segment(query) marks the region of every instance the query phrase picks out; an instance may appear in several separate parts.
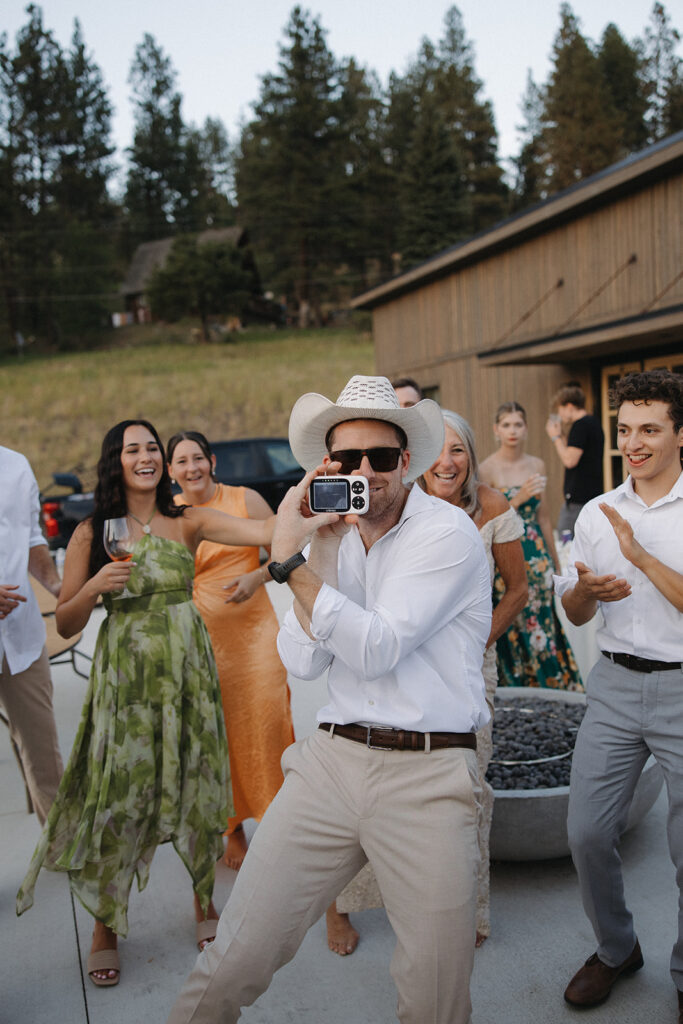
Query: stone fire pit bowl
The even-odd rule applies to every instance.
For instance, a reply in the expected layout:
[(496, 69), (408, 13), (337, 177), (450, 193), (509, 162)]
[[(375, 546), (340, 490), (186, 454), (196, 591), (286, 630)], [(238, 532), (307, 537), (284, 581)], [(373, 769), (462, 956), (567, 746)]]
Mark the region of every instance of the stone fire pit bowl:
[[(569, 785), (542, 789), (494, 790), (495, 799), (490, 840), (490, 857), (495, 860), (518, 861), (544, 860), (569, 856), (566, 821), (568, 807)], [(628, 820), (627, 830), (637, 824), (649, 811), (659, 795), (663, 782), (662, 772), (654, 757), (649, 757), (636, 788)], [(585, 695), (581, 693), (534, 688), (510, 687), (498, 689), (496, 695), (500, 700), (531, 698), (570, 703), (585, 703)]]

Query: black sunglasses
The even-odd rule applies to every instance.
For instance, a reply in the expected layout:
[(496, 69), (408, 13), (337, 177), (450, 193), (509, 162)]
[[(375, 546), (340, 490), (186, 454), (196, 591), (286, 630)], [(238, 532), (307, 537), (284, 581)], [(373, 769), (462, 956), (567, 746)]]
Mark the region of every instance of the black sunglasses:
[(396, 469), (402, 451), (401, 447), (377, 447), (369, 449), (349, 449), (330, 452), (331, 461), (341, 463), (340, 474), (347, 475), (360, 468), (363, 456), (367, 456), (373, 470), (377, 472), (389, 472)]

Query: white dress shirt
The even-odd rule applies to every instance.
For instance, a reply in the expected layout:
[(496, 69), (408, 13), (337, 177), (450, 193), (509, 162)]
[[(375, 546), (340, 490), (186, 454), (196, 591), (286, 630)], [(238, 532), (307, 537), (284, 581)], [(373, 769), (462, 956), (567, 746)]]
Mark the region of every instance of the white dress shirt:
[(318, 712), (318, 721), (340, 724), (360, 722), (418, 731), (470, 732), (479, 730), (490, 718), (485, 701), (481, 662), (491, 623), (491, 587), (486, 556), (476, 527), (463, 511), (424, 493), (418, 486), (412, 487), (399, 522), (366, 552), (357, 528), (351, 529), (341, 540), (338, 558), (338, 590), (324, 583), (316, 599), (311, 620), (312, 641), (290, 609), (278, 637), (278, 648), (284, 664), (293, 675), (305, 679), (317, 678), (327, 667), (329, 703)]
[(40, 655), (46, 640), (45, 626), (28, 577), (29, 548), (47, 543), (40, 528), (39, 489), (28, 460), (21, 454), (0, 446), (0, 582), (4, 585), (18, 585), (18, 593), (26, 598), (26, 603), (20, 602), (0, 623), (0, 668), (2, 664), (3, 651), (6, 656), (10, 672), (14, 675), (27, 669)]
[(578, 517), (566, 575), (554, 577), (556, 593), (560, 596), (577, 583), (576, 561), (581, 561), (598, 575), (611, 574), (627, 580), (633, 590), (630, 596), (615, 602), (598, 602), (600, 620), (596, 635), (600, 649), (670, 662), (683, 661), (683, 615), (667, 600), (642, 571), (638, 569), (622, 555), (615, 533), (598, 504), (603, 502), (612, 506), (632, 525), (635, 537), (649, 553), (679, 573), (683, 573), (683, 473), (669, 493), (650, 506), (646, 505), (634, 490), (630, 475), (618, 488), (587, 503)]

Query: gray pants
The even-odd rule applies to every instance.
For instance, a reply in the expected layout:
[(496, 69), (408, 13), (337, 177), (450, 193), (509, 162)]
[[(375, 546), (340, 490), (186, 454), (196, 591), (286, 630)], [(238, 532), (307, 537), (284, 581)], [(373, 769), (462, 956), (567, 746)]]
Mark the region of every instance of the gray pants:
[(617, 966), (629, 956), (637, 940), (632, 917), (625, 903), (619, 844), (637, 781), (650, 752), (663, 770), (669, 801), (667, 834), (679, 892), (678, 937), (673, 949), (670, 965), (673, 980), (679, 990), (683, 989), (683, 671), (672, 670), (647, 674), (631, 671), (601, 657), (587, 679), (587, 711), (578, 734), (572, 768), (568, 823), (569, 841), (578, 876), (584, 908), (596, 934), (599, 958), (609, 966)]

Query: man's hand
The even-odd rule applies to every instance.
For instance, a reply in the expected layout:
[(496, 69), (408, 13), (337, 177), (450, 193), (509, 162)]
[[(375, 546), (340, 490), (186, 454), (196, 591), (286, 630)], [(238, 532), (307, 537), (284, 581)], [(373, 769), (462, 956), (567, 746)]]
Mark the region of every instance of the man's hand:
[(17, 593), (18, 585), (0, 584), (0, 619), (4, 619), (17, 607), (20, 602), (25, 602), (27, 598)]
[(635, 538), (631, 524), (618, 513), (615, 508), (605, 503), (600, 503), (599, 507), (610, 523), (617, 538), (623, 556), (635, 566), (642, 570), (649, 556), (647, 552)]
[(290, 489), (278, 508), (271, 550), (274, 561), (283, 561), (303, 548), (315, 533), (323, 540), (338, 542), (351, 526), (357, 522), (357, 516), (349, 515), (342, 517), (335, 513), (312, 514), (308, 504), (308, 488), (315, 477), (335, 472), (334, 467), (339, 463), (330, 463), (318, 467), (305, 475), (303, 479), (294, 487)]
[(577, 598), (583, 601), (593, 601), (612, 602), (621, 600), (631, 595), (631, 585), (624, 579), (619, 579), (613, 574), (598, 576), (585, 564), (577, 561), (575, 565), (578, 573), (578, 580), (574, 590)]
[(562, 431), (561, 426), (556, 419), (551, 416), (548, 419), (545, 425), (545, 429), (548, 436), (553, 442), (562, 436)]

